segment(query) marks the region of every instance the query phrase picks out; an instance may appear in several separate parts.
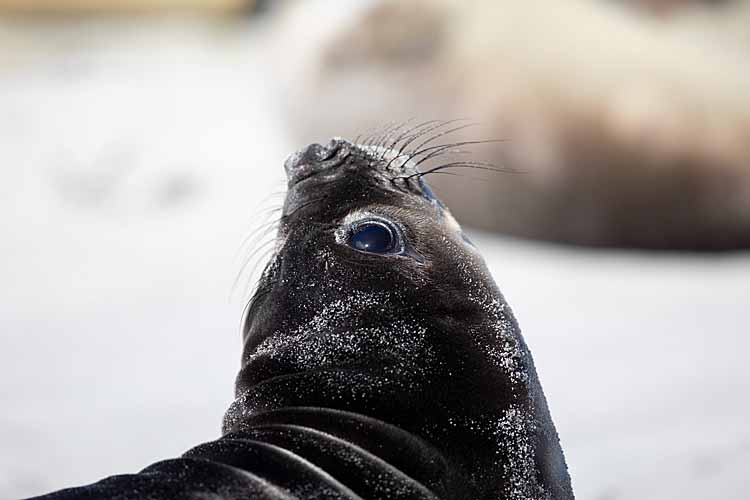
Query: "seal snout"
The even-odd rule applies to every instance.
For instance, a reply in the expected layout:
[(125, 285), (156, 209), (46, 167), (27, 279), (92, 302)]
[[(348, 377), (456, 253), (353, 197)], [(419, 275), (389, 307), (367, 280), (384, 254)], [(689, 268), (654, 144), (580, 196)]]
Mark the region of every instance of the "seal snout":
[(287, 158), (284, 165), (288, 181), (290, 186), (302, 180), (324, 171), (340, 166), (349, 155), (353, 147), (351, 143), (343, 139), (334, 138), (326, 146), (314, 143), (294, 153)]

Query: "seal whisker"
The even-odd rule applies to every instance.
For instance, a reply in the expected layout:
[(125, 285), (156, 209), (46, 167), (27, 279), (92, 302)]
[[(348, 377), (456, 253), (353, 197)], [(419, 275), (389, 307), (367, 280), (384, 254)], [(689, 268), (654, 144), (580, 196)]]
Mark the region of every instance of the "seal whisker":
[(248, 247), (249, 255), (244, 258), (235, 283), (244, 270), (252, 256), (254, 251), (251, 249), (266, 245), (268, 241), (273, 241), (275, 236), (269, 240), (262, 242), (268, 236), (277, 232), (281, 221), (281, 216), (276, 216), (283, 210), (283, 206), (277, 206), (266, 211), (266, 216), (263, 221), (244, 238), (235, 256), (235, 261)]
[[(458, 149), (460, 146), (467, 145), (479, 144), (487, 142), (495, 142), (491, 140), (486, 141), (465, 141), (424, 148), (419, 152), (412, 154), (407, 161), (412, 161), (414, 169), (418, 169), (420, 165), (436, 158), (446, 155), (458, 155), (471, 153), (470, 151), (462, 149)], [(431, 151), (418, 160), (417, 157), (422, 154), (429, 152), (427, 151)]]
[(466, 168), (490, 171), (497, 173), (519, 173), (518, 171), (509, 169), (503, 169), (495, 166), (495, 165), (479, 162), (453, 162), (441, 165), (440, 165), (423, 172), (419, 172), (406, 176), (398, 177), (407, 181), (415, 177), (420, 178), (425, 177), (426, 175), (440, 172), (445, 169), (450, 168)]
[(487, 182), (491, 180), (486, 177), (481, 177), (470, 175), (463, 173), (450, 172), (438, 170), (430, 173), (429, 175), (447, 175), (452, 176), (459, 177), (476, 181)]
[(516, 171), (501, 168), (489, 163), (477, 162), (468, 162), (458, 161), (437, 166), (422, 173), (423, 175), (433, 171), (437, 171), (448, 168), (466, 168), (484, 170), (499, 173), (513, 173)]
[[(447, 154), (453, 154), (455, 150), (452, 150), (451, 146), (443, 148), (438, 148), (426, 155), (420, 159), (414, 162), (414, 168), (418, 169), (420, 165), (434, 159)], [(465, 162), (458, 162), (460, 163), (483, 164), (480, 162), (463, 161)], [(484, 164), (484, 166), (488, 166), (495, 167), (495, 165), (489, 164)]]
[(452, 125), (456, 123), (463, 122), (468, 120), (468, 118), (453, 118), (455, 119), (443, 120), (436, 120), (435, 126), (420, 130), (418, 133), (420, 135), (417, 137), (422, 137), (439, 129), (445, 127)]
[(374, 138), (374, 136), (377, 132), (379, 126), (372, 126), (359, 135), (363, 137), (361, 141), (361, 145), (370, 145)]
[(269, 239), (261, 243), (254, 248), (246, 258), (243, 264), (243, 268), (246, 266), (250, 259), (255, 255), (262, 249), (267, 247), (270, 243), (274, 243), (275, 239), (276, 238), (272, 239)]
[(404, 142), (398, 151), (397, 156), (400, 156), (406, 151), (410, 144), (427, 134), (446, 126), (456, 123), (460, 121), (465, 121), (466, 119), (460, 118), (451, 120), (438, 122), (437, 124), (417, 131), (411, 136), (405, 138)]
[(399, 138), (396, 144), (401, 143), (401, 147), (399, 149), (399, 153), (403, 153), (412, 141), (417, 139), (422, 136), (446, 125), (448, 122), (441, 120), (436, 120), (432, 119), (418, 124), (403, 132)]
[(276, 280), (269, 280), (261, 285), (260, 280), (253, 294), (247, 302), (243, 309), (240, 321), (240, 329), (244, 337), (246, 333), (246, 328), (248, 315), (252, 307), (258, 300), (272, 291), (279, 281)]
[(370, 126), (367, 130), (358, 133), (354, 140), (354, 144), (362, 146), (370, 146), (383, 127), (377, 126)]
[(439, 138), (458, 131), (464, 130), (468, 128), (478, 126), (478, 123), (469, 123), (463, 125), (439, 132), (440, 133), (435, 134), (419, 144), (416, 148), (414, 148), (416, 152), (410, 155), (409, 160), (413, 158), (427, 145)]
[[(458, 141), (453, 143), (449, 143), (425, 147), (412, 153), (410, 159), (413, 159), (425, 153), (430, 152), (428, 156), (430, 157), (439, 156), (440, 154), (453, 153), (469, 153), (472, 151), (466, 150), (462, 150), (446, 151), (452, 148), (459, 148), (465, 146), (469, 146), (507, 142), (503, 139), (484, 139), (482, 140), (476, 140)], [(420, 162), (424, 160), (423, 158)]]
[(383, 141), (383, 136), (389, 128), (394, 122), (388, 122), (379, 126), (376, 130), (375, 135), (370, 145), (373, 149), (377, 149), (378, 145)]
[(504, 168), (492, 163), (479, 161), (458, 161), (441, 165), (447, 167), (475, 168), (478, 169), (492, 171), (499, 173), (515, 174), (526, 173), (526, 171), (510, 168)]
[[(263, 219), (261, 225), (266, 224), (274, 214), (282, 210), (283, 203), (275, 203), (271, 206), (261, 210), (260, 207), (266, 204), (270, 204), (274, 197), (282, 196), (286, 196), (286, 189), (272, 192), (266, 196), (257, 204), (256, 209)], [(243, 240), (239, 246), (237, 253), (239, 253), (257, 230), (255, 227)]]
[[(259, 212), (261, 220), (242, 240), (234, 254), (233, 259), (235, 263), (242, 260), (237, 273), (232, 282), (229, 292), (229, 300), (236, 296), (238, 285), (253, 255), (252, 249), (257, 246), (261, 246), (261, 242), (271, 234), (273, 234), (277, 231), (280, 220), (280, 214), (283, 209), (283, 205), (274, 201), (273, 205)], [(276, 197), (286, 195), (286, 189), (274, 191), (265, 196), (258, 205), (261, 206), (270, 202)], [(248, 256), (242, 257), (248, 251)]]
[[(408, 139), (418, 130), (422, 128), (440, 122), (437, 120), (429, 120), (418, 124), (405, 130), (397, 137), (394, 140), (389, 147), (390, 150), (395, 150), (399, 143)], [(386, 170), (390, 170), (391, 165), (393, 161), (401, 157), (405, 148), (409, 143), (405, 143), (389, 161), (385, 168)]]
[(275, 218), (277, 219), (270, 220), (265, 223), (261, 225), (254, 231), (253, 230), (254, 237), (252, 241), (248, 246), (252, 248), (259, 244), (264, 238), (278, 229), (279, 222), (279, 218)]
[[(382, 141), (377, 146), (380, 150), (380, 154), (378, 159), (378, 163), (385, 161), (385, 155), (389, 153), (394, 148), (398, 141), (398, 137), (402, 135), (402, 131), (409, 123), (414, 121), (414, 117), (402, 122), (395, 122), (394, 126), (390, 128), (384, 136)], [(386, 170), (390, 167), (390, 162), (389, 162)]]
[[(258, 252), (257, 254), (257, 258), (253, 259), (255, 263), (252, 268), (250, 273), (245, 273), (244, 271), (252, 260), (249, 259), (246, 263), (243, 270), (237, 275), (235, 281), (233, 282), (232, 293), (233, 295), (237, 293), (239, 289), (240, 282), (244, 276), (248, 276), (244, 280), (244, 284), (242, 288), (243, 292), (240, 296), (240, 300), (246, 300), (249, 290), (251, 290), (250, 285), (253, 281), (253, 279), (260, 263), (264, 261), (267, 257), (269, 252), (273, 252), (275, 249), (275, 245), (270, 246), (264, 245), (265, 249), (262, 253)], [(254, 281), (259, 282), (261, 275)]]
[(384, 134), (392, 124), (394, 122), (390, 122), (384, 125), (373, 127), (372, 132), (369, 138), (364, 143), (369, 147), (375, 147), (382, 139)]
[[(453, 172), (447, 172), (440, 170), (436, 170), (438, 171), (434, 171), (423, 173), (425, 174), (418, 176), (420, 177), (424, 177), (428, 174), (433, 175), (447, 175), (459, 177), (469, 177), (465, 175), (465, 174)], [(485, 181), (488, 179), (480, 178), (475, 178), (481, 180)]]
[(255, 283), (251, 284), (253, 276), (255, 276), (257, 270), (260, 266), (262, 262), (263, 263), (273, 254), (276, 249), (275, 246), (273, 246), (266, 249), (263, 253), (258, 256), (251, 272), (248, 276), (248, 278), (245, 283), (245, 292), (244, 296), (247, 297), (253, 293), (253, 291), (257, 289), (262, 277), (262, 273), (256, 280), (255, 278)]
[(417, 119), (416, 117), (412, 117), (402, 122), (393, 130), (393, 134), (397, 134), (393, 140), (388, 143), (387, 149), (391, 150), (395, 148), (399, 141), (401, 137), (413, 127), (406, 128)]
[(275, 224), (279, 223), (279, 217), (273, 217), (284, 209), (281, 205), (268, 210), (263, 221), (256, 227), (244, 238), (235, 254), (234, 259), (235, 261), (239, 257), (245, 247), (249, 244), (252, 246), (257, 243), (257, 240), (265, 236), (269, 230)]
[(396, 148), (395, 147), (398, 143), (420, 130), (431, 125), (441, 123), (441, 121), (433, 119), (434, 120), (428, 120), (417, 124), (403, 131), (396, 139), (392, 147)]
[(375, 147), (381, 150), (379, 161), (383, 161), (383, 155), (385, 150), (385, 146), (390, 140), (392, 135), (403, 125), (402, 122), (392, 121), (385, 126), (381, 136)]
[[(259, 254), (261, 250), (274, 250), (274, 246), (268, 246), (276, 243), (276, 238), (272, 238), (267, 240), (256, 247), (246, 258), (232, 284), (232, 296), (236, 291), (239, 283), (253, 258)], [(246, 282), (251, 281), (257, 267), (257, 263), (263, 259), (258, 258)]]
[[(394, 150), (400, 142), (402, 143), (398, 150), (392, 157), (384, 168), (389, 171), (393, 162), (398, 159), (411, 154), (407, 152), (408, 146), (413, 142), (419, 138), (450, 123), (451, 121), (430, 120), (415, 126), (401, 134), (393, 143), (393, 146), (389, 149)], [(400, 164), (402, 170), (408, 161), (408, 158)]]

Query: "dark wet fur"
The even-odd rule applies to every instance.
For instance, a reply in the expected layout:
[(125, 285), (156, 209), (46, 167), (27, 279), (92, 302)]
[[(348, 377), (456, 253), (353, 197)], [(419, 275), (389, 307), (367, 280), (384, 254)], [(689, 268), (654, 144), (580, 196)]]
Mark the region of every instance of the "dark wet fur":
[[(247, 307), (244, 320), (242, 366), (236, 382), (236, 399), (225, 415), (222, 438), (193, 448), (180, 458), (159, 462), (136, 474), (112, 477), (88, 486), (52, 493), (46, 500), (104, 498), (316, 499), (573, 499), (573, 495), (563, 455), (532, 360), (513, 315), (475, 249), (467, 243), (447, 211), (424, 181), (425, 176), (451, 168), (494, 168), (471, 162), (449, 163), (419, 171), (414, 164), (434, 160), (470, 142), (433, 146), (434, 141), (460, 126), (450, 122), (393, 125), (357, 143), (380, 148), (376, 150), (336, 139), (326, 147), (314, 145), (289, 158), (290, 186), (281, 213), (272, 256)], [(392, 255), (376, 255), (355, 250), (346, 244), (349, 223), (375, 216), (389, 219), (404, 231), (404, 252)], [(389, 157), (388, 149), (411, 160), (407, 164)]]

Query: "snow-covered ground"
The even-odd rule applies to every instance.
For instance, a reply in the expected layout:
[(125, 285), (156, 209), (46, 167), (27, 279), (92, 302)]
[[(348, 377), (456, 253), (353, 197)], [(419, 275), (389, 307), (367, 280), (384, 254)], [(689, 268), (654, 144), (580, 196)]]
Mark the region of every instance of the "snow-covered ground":
[[(296, 147), (286, 136), (262, 25), (202, 22), (186, 20), (68, 26), (3, 24), (0, 28), (0, 356), (0, 498), (16, 498), (136, 470), (156, 460), (172, 456), (219, 434), (220, 419), (231, 398), (240, 347), (238, 327), (243, 304), (229, 295), (243, 259), (235, 258), (243, 239), (263, 218), (262, 211), (280, 200), (268, 195), (283, 189), (282, 158)], [(694, 257), (573, 249), (507, 240), (484, 234), (472, 234), (524, 327), (561, 436), (579, 499), (747, 499), (750, 454), (750, 369), (747, 362), (750, 345), (750, 254)]]

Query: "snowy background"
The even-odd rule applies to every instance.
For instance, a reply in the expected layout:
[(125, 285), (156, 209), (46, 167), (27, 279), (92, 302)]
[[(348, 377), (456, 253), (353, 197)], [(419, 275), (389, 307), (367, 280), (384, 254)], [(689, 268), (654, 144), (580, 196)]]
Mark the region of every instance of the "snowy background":
[[(266, 27), (253, 20), (215, 21), (177, 20), (57, 23), (12, 21), (0, 24), (0, 344), (0, 498), (15, 498), (96, 480), (107, 475), (135, 471), (156, 460), (178, 455), (197, 443), (218, 437), (222, 414), (230, 402), (239, 358), (243, 288), (231, 298), (232, 284), (242, 265), (242, 239), (264, 219), (263, 212), (282, 198), (268, 195), (283, 190), (282, 159), (300, 145), (286, 135), (275, 62), (284, 58)], [(473, 233), (498, 282), (516, 312), (533, 353), (565, 449), (578, 499), (747, 499), (750, 456), (750, 368), (747, 363), (750, 340), (750, 253), (695, 256), (587, 250), (523, 242)]]

